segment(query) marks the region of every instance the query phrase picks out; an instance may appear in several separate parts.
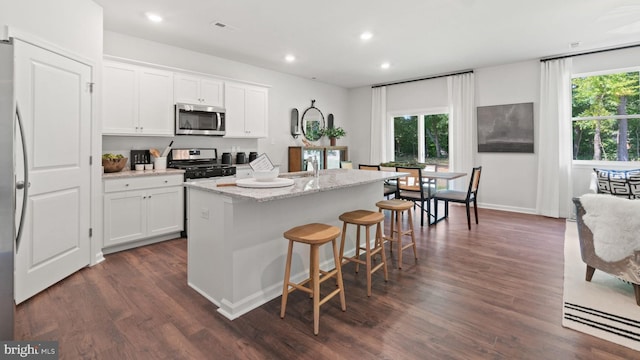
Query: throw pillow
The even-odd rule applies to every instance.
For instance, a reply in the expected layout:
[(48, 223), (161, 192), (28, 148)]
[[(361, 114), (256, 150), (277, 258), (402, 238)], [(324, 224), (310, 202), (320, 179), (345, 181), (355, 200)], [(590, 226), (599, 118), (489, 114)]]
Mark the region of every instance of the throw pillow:
[(598, 192), (623, 197), (630, 199), (640, 199), (640, 169), (626, 170), (618, 170), (600, 169), (594, 168), (597, 178)]

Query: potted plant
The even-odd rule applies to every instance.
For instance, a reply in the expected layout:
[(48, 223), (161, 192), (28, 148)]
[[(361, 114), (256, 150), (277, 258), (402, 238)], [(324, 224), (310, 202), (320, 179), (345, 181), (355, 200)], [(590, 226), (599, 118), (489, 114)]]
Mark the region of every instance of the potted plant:
[(336, 144), (336, 139), (338, 139), (345, 136), (346, 132), (343, 128), (339, 127), (335, 127), (331, 128), (326, 128), (320, 129), (318, 133), (321, 135), (319, 136), (325, 136), (329, 137), (330, 141), (330, 146), (335, 146)]

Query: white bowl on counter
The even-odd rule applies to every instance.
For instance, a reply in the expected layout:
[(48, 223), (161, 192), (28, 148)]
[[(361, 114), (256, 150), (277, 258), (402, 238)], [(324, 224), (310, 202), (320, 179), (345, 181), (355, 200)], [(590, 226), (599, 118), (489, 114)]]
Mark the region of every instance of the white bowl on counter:
[(272, 170), (264, 171), (253, 171), (253, 178), (260, 182), (267, 182), (272, 181), (279, 176), (279, 167), (275, 166)]

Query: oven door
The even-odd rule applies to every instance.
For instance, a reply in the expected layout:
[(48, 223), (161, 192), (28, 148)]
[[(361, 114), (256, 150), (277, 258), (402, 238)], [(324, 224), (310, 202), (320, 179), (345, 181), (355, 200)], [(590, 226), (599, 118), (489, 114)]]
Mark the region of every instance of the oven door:
[(209, 106), (186, 104), (175, 104), (176, 114), (175, 113), (176, 124), (175, 131), (176, 135), (206, 135), (221, 136), (225, 135), (225, 109), (216, 107)]

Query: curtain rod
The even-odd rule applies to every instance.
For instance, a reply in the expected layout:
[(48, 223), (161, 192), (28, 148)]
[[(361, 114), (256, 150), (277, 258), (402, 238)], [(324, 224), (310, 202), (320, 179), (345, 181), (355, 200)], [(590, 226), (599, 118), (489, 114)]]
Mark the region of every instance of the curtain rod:
[(613, 48), (609, 48), (578, 53), (549, 57), (540, 59), (540, 62), (544, 62), (548, 61), (561, 59), (580, 56), (593, 54), (605, 52), (612, 51), (627, 49), (631, 48), (640, 47), (640, 43), (638, 44), (634, 44), (623, 46)]
[(457, 75), (460, 75), (475, 72), (472, 70), (467, 70), (463, 71), (439, 75), (436, 75), (428, 77), (421, 78), (401, 81), (389, 83), (387, 83), (372, 85), (371, 88), (375, 88), (379, 87), (395, 85), (414, 82), (439, 78)]

